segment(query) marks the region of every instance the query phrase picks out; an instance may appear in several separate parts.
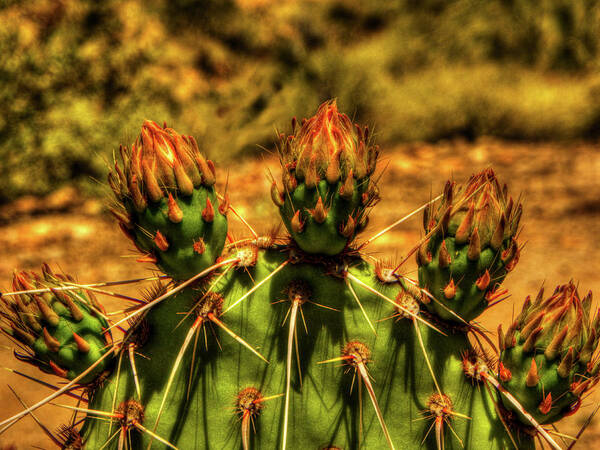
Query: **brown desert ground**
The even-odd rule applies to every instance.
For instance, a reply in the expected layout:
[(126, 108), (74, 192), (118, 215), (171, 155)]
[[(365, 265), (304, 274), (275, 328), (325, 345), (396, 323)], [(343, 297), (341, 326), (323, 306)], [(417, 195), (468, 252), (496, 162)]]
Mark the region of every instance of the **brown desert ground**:
[[(600, 154), (598, 147), (588, 143), (574, 144), (528, 144), (500, 142), (482, 139), (473, 144), (455, 141), (433, 145), (417, 144), (385, 149), (379, 167), (386, 168), (379, 183), (382, 199), (372, 213), (369, 227), (359, 239), (364, 239), (418, 207), (440, 191), (448, 177), (462, 183), (474, 172), (492, 166), (502, 181), (508, 182), (512, 195), (522, 194), (524, 209), (520, 239), (525, 245), (518, 265), (504, 282), (512, 297), (482, 315), (482, 324), (494, 333), (500, 321), (506, 326), (527, 295), (535, 294), (542, 284), (549, 290), (572, 279), (579, 283), (581, 295), (592, 289), (600, 298)], [(101, 201), (83, 198), (72, 188), (67, 187), (46, 198), (22, 198), (0, 209), (0, 291), (9, 288), (13, 268), (39, 270), (41, 262), (46, 261), (74, 275), (82, 282), (114, 280), (149, 275), (152, 267), (135, 262), (133, 247), (121, 233)], [(270, 200), (267, 168), (278, 174), (276, 157), (266, 154), (261, 160), (249, 160), (229, 165), (229, 191), (233, 206), (260, 232), (266, 232), (279, 222), (276, 210)], [(421, 216), (408, 220), (368, 246), (368, 251), (376, 257), (389, 257), (399, 260), (408, 253), (421, 236)], [(0, 379), (0, 419), (5, 419), (22, 408), (9, 389), (8, 384), (30, 405), (47, 395), (50, 391), (3, 369)], [(0, 448), (13, 444), (22, 449), (55, 447), (30, 417), (26, 417), (0, 437)], [(560, 432), (575, 435), (600, 400), (599, 389), (586, 399), (578, 414), (559, 423)], [(10, 340), (0, 337), (0, 366), (18, 369), (53, 383), (60, 381), (16, 360), (12, 355)], [(46, 406), (36, 411), (36, 417), (52, 431), (69, 419), (69, 412), (53, 406)], [(600, 440), (600, 418), (596, 417), (575, 448), (593, 448)], [(416, 276), (414, 258), (410, 258), (404, 267), (404, 274)], [(229, 218), (236, 236), (244, 234), (244, 229), (234, 217)], [(119, 310), (119, 300), (105, 299), (109, 310)], [(135, 294), (142, 287), (125, 286), (119, 292)], [(221, 168), (219, 186), (224, 187), (226, 171)]]

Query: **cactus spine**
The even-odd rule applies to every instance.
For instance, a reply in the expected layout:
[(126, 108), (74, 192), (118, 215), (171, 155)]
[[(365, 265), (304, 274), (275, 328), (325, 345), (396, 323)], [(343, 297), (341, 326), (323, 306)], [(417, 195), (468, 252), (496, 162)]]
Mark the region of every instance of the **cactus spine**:
[[(42, 276), (16, 274), (15, 293), (4, 294), (2, 311), (6, 333), (29, 352), (29, 362), (73, 381), (66, 387), (81, 388), (84, 402), (77, 410), (88, 415), (82, 427), (67, 427), (57, 439), (64, 448), (261, 448), (318, 449), (393, 448), (533, 448), (536, 434), (555, 448), (561, 448), (543, 426), (577, 410), (582, 396), (597, 383), (598, 314), (591, 313), (591, 295), (581, 300), (572, 284), (561, 287), (548, 299), (527, 300), (519, 318), (504, 331), (499, 330), (499, 358), (492, 347), (468, 338), (485, 334), (472, 321), (501, 295), (500, 284), (517, 263), (520, 249), (516, 239), (522, 210), (490, 169), (473, 176), (463, 188), (447, 182), (440, 202), (431, 202), (424, 214), (425, 238), (418, 247), (419, 281), (400, 276), (398, 267), (372, 262), (361, 251), (373, 238), (360, 245), (355, 241), (379, 195), (373, 181), (378, 151), (365, 128), (356, 126), (329, 101), (288, 136), (281, 136), (282, 188), (274, 181), (270, 194), (290, 235), (226, 240), (228, 200), (215, 191), (216, 169), (202, 156), (194, 139), (147, 121), (132, 149), (121, 148), (122, 167), (117, 163), (108, 180), (118, 200), (113, 212), (124, 232), (142, 252), (142, 260), (155, 263), (170, 279), (157, 286), (142, 303), (108, 326), (97, 303), (84, 288), (44, 268)], [(114, 343), (107, 336), (108, 328), (124, 327), (124, 338)], [(0, 424), (0, 431), (39, 407), (43, 402)]]

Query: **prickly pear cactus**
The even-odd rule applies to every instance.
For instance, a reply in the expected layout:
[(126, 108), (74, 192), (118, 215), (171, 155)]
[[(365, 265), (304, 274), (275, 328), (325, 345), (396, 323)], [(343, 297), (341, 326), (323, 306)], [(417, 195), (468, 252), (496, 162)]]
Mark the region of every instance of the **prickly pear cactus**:
[(536, 436), (554, 448), (561, 448), (546, 425), (576, 412), (584, 395), (598, 382), (599, 315), (591, 310), (591, 294), (581, 300), (572, 283), (559, 287), (549, 299), (527, 300), (519, 317), (500, 334), (498, 349), (473, 320), (502, 296), (501, 283), (518, 262), (520, 247), (516, 239), (522, 210), (490, 169), (473, 176), (462, 188), (449, 181), (441, 195), (424, 207), (425, 237), (415, 245), (420, 279), (402, 277), (399, 269), (368, 257), (362, 250), (380, 234), (357, 243), (378, 195), (374, 177), (378, 153), (365, 128), (356, 126), (330, 101), (281, 138), (279, 149), (283, 183), (273, 182), (271, 194), (289, 236), (259, 236), (249, 227), (249, 237), (236, 240), (227, 232), (228, 197), (214, 190), (218, 170), (202, 156), (194, 139), (148, 121), (131, 149), (121, 148), (121, 158), (108, 178), (116, 200), (113, 212), (124, 232), (142, 253), (141, 260), (154, 263), (164, 274), (144, 300), (134, 299), (121, 318), (109, 320), (92, 292), (108, 293), (99, 285), (81, 285), (44, 267), (42, 275), (15, 273), (14, 292), (3, 293), (1, 310), (5, 333), (19, 345), (15, 355), (67, 381), (45, 399), (0, 423), (0, 432), (62, 393), (78, 398), (73, 421), (52, 439), (64, 448), (298, 449), (467, 448), (534, 448)]

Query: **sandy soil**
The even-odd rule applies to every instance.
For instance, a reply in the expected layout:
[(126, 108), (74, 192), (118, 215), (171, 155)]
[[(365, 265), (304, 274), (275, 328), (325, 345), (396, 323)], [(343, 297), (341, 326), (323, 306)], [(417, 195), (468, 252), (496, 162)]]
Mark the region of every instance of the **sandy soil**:
[[(416, 208), (440, 191), (447, 177), (463, 182), (473, 172), (492, 165), (503, 180), (508, 181), (513, 195), (522, 194), (525, 211), (521, 239), (526, 245), (517, 268), (504, 283), (513, 297), (484, 314), (482, 324), (494, 331), (500, 321), (506, 325), (527, 294), (535, 294), (543, 283), (550, 289), (572, 278), (579, 283), (581, 293), (600, 290), (600, 150), (591, 144), (519, 144), (482, 140), (474, 144), (451, 142), (434, 145), (402, 146), (385, 151), (381, 166), (387, 165), (380, 182), (382, 200), (372, 214), (366, 238)], [(100, 201), (83, 199), (72, 189), (65, 189), (46, 199), (22, 199), (0, 210), (0, 286), (8, 289), (12, 268), (38, 270), (42, 261), (53, 262), (85, 283), (149, 275), (151, 266), (136, 263), (132, 247), (120, 233)], [(265, 232), (278, 223), (268, 192), (267, 166), (277, 174), (277, 161), (267, 156), (264, 160), (229, 165), (229, 188), (233, 204), (257, 230)], [(420, 237), (420, 217), (415, 217), (369, 245), (368, 251), (376, 256), (401, 259)], [(1, 375), (0, 392), (1, 418), (7, 417), (22, 409), (7, 386), (12, 386), (27, 404), (32, 404), (48, 394), (48, 390), (5, 370)], [(0, 438), (0, 447), (13, 443), (20, 448), (56, 448), (28, 416)], [(561, 432), (575, 434), (600, 399), (600, 389), (588, 398), (577, 415), (560, 423)], [(18, 369), (54, 383), (57, 378), (44, 376), (37, 370), (12, 358), (9, 340), (0, 337), (0, 365)], [(68, 420), (69, 412), (53, 406), (46, 406), (37, 411), (37, 416), (51, 431)], [(576, 447), (589, 448), (600, 441), (600, 419), (596, 418)], [(244, 234), (243, 227), (232, 218), (234, 232)], [(415, 271), (412, 257), (404, 270), (409, 274)], [(120, 292), (134, 294), (139, 287), (124, 287)], [(118, 302), (107, 299), (108, 309), (118, 309)]]

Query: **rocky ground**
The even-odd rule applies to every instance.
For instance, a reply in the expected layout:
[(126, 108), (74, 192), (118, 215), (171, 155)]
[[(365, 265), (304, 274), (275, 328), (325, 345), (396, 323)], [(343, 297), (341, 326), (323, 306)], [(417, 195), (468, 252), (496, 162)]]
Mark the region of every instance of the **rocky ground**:
[[(402, 146), (384, 151), (381, 166), (384, 170), (379, 183), (383, 199), (372, 214), (365, 238), (418, 207), (440, 191), (447, 177), (462, 182), (474, 172), (492, 165), (502, 180), (507, 180), (514, 196), (521, 193), (525, 211), (520, 241), (526, 243), (520, 262), (504, 283), (512, 297), (484, 314), (482, 322), (488, 329), (495, 330), (499, 321), (506, 325), (527, 294), (535, 294), (542, 284), (549, 289), (572, 278), (579, 283), (581, 294), (590, 290), (600, 293), (600, 154), (597, 146), (589, 144), (523, 144), (481, 140), (476, 143), (451, 142), (432, 145)], [(12, 268), (39, 270), (40, 262), (46, 261), (57, 265), (84, 283), (149, 275), (152, 267), (134, 262), (136, 254), (106, 212), (105, 204), (97, 200), (83, 199), (73, 188), (66, 188), (47, 198), (23, 198), (0, 208), (0, 289), (8, 289)], [(266, 232), (278, 223), (275, 210), (268, 195), (269, 183), (266, 173), (268, 168), (278, 174), (276, 158), (266, 155), (264, 159), (229, 164), (229, 190), (234, 207), (259, 231)], [(400, 260), (421, 237), (420, 218), (415, 217), (372, 243), (367, 249), (374, 256)], [(48, 394), (48, 390), (6, 371), (1, 376), (0, 390), (1, 420), (22, 409), (7, 385), (13, 387), (28, 405)], [(51, 442), (28, 416), (0, 438), (0, 446), (14, 444), (19, 448), (55, 448)], [(560, 423), (561, 433), (575, 434), (600, 400), (600, 389), (587, 398), (579, 414)], [(30, 366), (18, 363), (12, 356), (8, 339), (0, 338), (0, 366), (15, 368), (55, 383), (55, 377), (46, 377)], [(69, 418), (69, 412), (53, 406), (44, 406), (35, 414), (51, 431)], [(595, 419), (575, 448), (589, 448), (600, 439), (600, 418)], [(415, 275), (413, 257), (405, 265), (404, 273)], [(243, 227), (232, 218), (233, 228), (238, 236), (244, 233)], [(119, 308), (118, 302), (108, 299), (109, 310)], [(124, 287), (121, 292), (134, 293), (138, 287)], [(225, 170), (221, 169), (220, 183), (225, 183)]]

